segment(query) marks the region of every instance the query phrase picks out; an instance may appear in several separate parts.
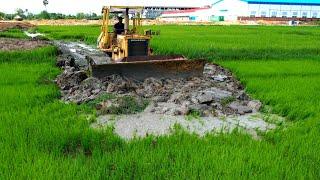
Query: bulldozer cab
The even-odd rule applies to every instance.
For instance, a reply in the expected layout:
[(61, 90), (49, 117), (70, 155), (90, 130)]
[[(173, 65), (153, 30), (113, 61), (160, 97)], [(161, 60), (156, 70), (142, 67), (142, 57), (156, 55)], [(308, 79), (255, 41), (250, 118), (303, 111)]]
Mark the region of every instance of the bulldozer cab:
[[(120, 61), (124, 59), (128, 59), (129, 57), (140, 56), (151, 56), (151, 50), (149, 46), (149, 42), (151, 38), (151, 35), (143, 32), (141, 27), (142, 23), (141, 19), (141, 15), (143, 7), (114, 6), (106, 6), (102, 8), (103, 17), (101, 30), (101, 33), (98, 39), (98, 47), (102, 50), (106, 52), (114, 61)], [(123, 17), (124, 21), (124, 30), (122, 34), (117, 34), (114, 29), (115, 28), (110, 29), (110, 18), (112, 14), (114, 18), (115, 17)]]
[[(104, 7), (102, 12), (110, 10), (109, 11), (109, 15), (118, 16), (122, 17), (124, 20), (124, 34), (141, 34), (142, 36), (141, 27), (142, 23), (141, 16), (143, 9), (143, 7), (139, 7), (119, 6), (111, 6), (109, 7)], [(132, 26), (130, 29), (130, 23)]]

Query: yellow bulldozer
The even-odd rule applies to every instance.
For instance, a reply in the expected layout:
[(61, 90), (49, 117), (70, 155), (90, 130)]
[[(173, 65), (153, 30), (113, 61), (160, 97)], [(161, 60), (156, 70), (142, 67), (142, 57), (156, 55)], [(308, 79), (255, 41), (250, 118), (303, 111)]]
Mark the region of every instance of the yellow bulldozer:
[[(115, 74), (138, 80), (143, 80), (148, 77), (163, 78), (185, 78), (197, 76), (202, 76), (204, 67), (204, 61), (187, 60), (184, 56), (180, 55), (163, 56), (161, 55), (153, 55), (150, 46), (151, 37), (153, 33), (149, 30), (143, 30), (142, 25), (142, 20), (141, 15), (144, 8), (143, 7), (129, 6), (105, 6), (102, 10), (103, 17), (102, 22), (101, 33), (97, 40), (98, 48), (105, 52), (110, 57), (108, 61), (92, 58), (90, 61), (90, 69), (92, 76), (100, 78)], [(124, 22), (124, 28), (121, 34), (117, 34), (111, 26), (110, 21), (111, 14), (114, 17), (123, 16)]]

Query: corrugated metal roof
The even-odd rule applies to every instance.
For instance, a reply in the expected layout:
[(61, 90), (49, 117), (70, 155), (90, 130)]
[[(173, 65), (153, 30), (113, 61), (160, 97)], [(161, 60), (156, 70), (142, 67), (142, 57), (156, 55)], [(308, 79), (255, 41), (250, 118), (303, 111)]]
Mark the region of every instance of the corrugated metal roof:
[(106, 6), (134, 6), (153, 7), (202, 7), (206, 5), (210, 4), (210, 0), (200, 0), (196, 1), (176, 0), (106, 0), (100, 0), (101, 2), (105, 1), (104, 4)]
[(242, 0), (249, 3), (253, 3), (270, 4), (295, 4), (310, 5), (314, 4), (315, 5), (320, 5), (320, 0)]
[(210, 8), (191, 8), (193, 9), (184, 10), (170, 11), (165, 11), (161, 14), (175, 14), (184, 13), (188, 13), (195, 12), (203, 10), (207, 10)]

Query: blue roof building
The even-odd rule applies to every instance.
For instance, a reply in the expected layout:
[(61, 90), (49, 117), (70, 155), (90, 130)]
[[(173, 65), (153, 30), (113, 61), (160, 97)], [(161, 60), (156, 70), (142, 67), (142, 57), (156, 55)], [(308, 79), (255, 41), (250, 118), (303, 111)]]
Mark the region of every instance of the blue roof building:
[(316, 19), (320, 19), (320, 0), (215, 0), (212, 5), (212, 10), (213, 8), (216, 16), (225, 16), (224, 20), (225, 19), (231, 19), (229, 20), (239, 19), (239, 17), (246, 17), (250, 18), (259, 19), (259, 18), (268, 20), (269, 19), (285, 20), (292, 19), (306, 20), (310, 19), (312, 20)]
[(320, 6), (320, 0), (306, 0), (308, 1), (304, 0), (242, 0), (249, 3), (250, 4), (271, 4), (288, 5), (311, 5)]
[(296, 20), (303, 21), (307, 21), (320, 20), (320, 0), (211, 0), (211, 4), (207, 6), (201, 8), (197, 8), (185, 9), (167, 12), (162, 12), (160, 18), (167, 20), (174, 21), (219, 21), (227, 21), (250, 20), (255, 20), (287, 21)]

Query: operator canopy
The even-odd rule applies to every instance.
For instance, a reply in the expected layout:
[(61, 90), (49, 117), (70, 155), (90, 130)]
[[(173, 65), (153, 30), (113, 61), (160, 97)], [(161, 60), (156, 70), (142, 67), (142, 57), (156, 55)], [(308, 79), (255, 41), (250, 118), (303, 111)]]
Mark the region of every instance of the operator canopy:
[(136, 6), (104, 6), (103, 9), (109, 9), (109, 12), (112, 13), (116, 14), (123, 13), (126, 11), (127, 8), (129, 10), (129, 14), (135, 14), (139, 12), (140, 13), (141, 13), (144, 7), (138, 6), (140, 7)]

